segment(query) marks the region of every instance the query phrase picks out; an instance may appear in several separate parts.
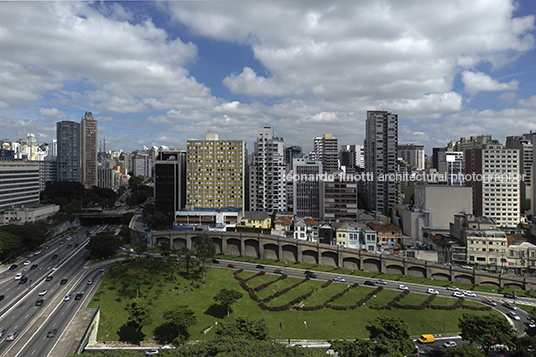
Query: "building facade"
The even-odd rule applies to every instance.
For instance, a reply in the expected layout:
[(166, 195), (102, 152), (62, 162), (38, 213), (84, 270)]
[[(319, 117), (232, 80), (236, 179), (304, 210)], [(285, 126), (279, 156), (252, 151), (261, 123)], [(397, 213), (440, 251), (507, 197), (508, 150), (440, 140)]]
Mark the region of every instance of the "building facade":
[(167, 214), (171, 212), (174, 217), (174, 213), (184, 208), (186, 203), (186, 175), (187, 155), (185, 150), (164, 150), (158, 152), (155, 163), (155, 171), (154, 192), (156, 211), (160, 213)]
[(187, 140), (187, 204), (198, 207), (213, 208), (220, 208), (231, 206), (241, 209), (245, 208), (245, 159), (246, 151), (245, 142), (238, 140), (219, 140), (217, 133), (207, 133), (204, 140)]
[(39, 188), (39, 163), (35, 161), (19, 160), (0, 160), (0, 210), (6, 209), (10, 209), (27, 205), (38, 204), (40, 191)]
[(323, 171), (323, 166), (321, 161), (313, 161), (300, 158), (295, 158), (293, 161), (293, 170), (294, 176), (293, 181), (293, 214), (297, 217), (311, 217), (316, 219), (323, 218), (323, 198), (322, 191), (323, 185), (321, 180), (321, 176)]
[(425, 169), (425, 158), (424, 145), (408, 144), (398, 145), (398, 157), (403, 159), (409, 165), (412, 170), (416, 170), (421, 171)]
[(98, 122), (93, 117), (91, 112), (86, 112), (84, 117), (81, 122), (81, 165), (82, 183), (85, 187), (90, 188), (98, 185), (97, 172), (97, 162), (98, 140)]
[(81, 131), (80, 124), (72, 121), (62, 121), (57, 123), (57, 149), (58, 153), (57, 158), (57, 177), (58, 181), (68, 181), (81, 182)]

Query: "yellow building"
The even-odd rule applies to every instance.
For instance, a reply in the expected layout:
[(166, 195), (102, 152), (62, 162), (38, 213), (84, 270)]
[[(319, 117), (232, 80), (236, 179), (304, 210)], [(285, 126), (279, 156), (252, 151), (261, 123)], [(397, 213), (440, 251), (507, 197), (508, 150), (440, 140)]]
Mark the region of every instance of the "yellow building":
[(249, 211), (244, 213), (244, 215), (241, 220), (239, 225), (237, 227), (255, 228), (266, 229), (271, 229), (271, 218), (269, 214), (265, 212), (257, 211)]
[(204, 140), (187, 140), (187, 205), (206, 208), (221, 208), (232, 206), (240, 209), (244, 208), (244, 183), (245, 177), (244, 173), (245, 161), (245, 142), (238, 140), (219, 140), (217, 133), (207, 133)]

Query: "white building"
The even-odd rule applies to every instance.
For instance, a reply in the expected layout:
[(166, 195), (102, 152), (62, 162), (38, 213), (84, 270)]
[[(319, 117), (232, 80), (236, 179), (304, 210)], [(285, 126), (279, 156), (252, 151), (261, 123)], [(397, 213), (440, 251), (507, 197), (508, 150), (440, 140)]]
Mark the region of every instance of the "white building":
[(408, 144), (403, 145), (398, 145), (398, 157), (403, 159), (409, 165), (412, 170), (420, 171), (425, 169), (425, 158), (424, 145)]

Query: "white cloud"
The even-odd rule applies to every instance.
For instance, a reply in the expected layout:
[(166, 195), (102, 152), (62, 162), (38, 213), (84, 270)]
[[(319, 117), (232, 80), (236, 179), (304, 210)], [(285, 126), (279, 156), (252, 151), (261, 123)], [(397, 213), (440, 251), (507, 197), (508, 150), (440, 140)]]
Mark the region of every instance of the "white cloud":
[(68, 117), (66, 114), (56, 108), (42, 108), (38, 110), (40, 115), (61, 120), (67, 119)]
[(475, 95), (481, 91), (510, 91), (517, 90), (518, 88), (519, 81), (515, 80), (515, 79), (507, 83), (501, 83), (491, 77), (491, 76), (481, 72), (463, 71), (461, 80), (465, 86), (465, 92), (471, 95)]

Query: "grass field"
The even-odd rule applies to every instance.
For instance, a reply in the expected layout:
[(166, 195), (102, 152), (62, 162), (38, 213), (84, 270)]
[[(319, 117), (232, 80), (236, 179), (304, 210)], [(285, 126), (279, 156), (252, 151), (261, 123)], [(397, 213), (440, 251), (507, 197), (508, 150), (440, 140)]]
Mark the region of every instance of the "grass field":
[[(227, 319), (212, 299), (221, 288), (234, 289), (241, 292), (243, 296), (232, 308), (231, 319), (239, 315), (265, 319), (273, 339), (278, 337), (279, 324), (282, 323), (282, 339), (298, 339), (305, 338), (305, 327), (303, 322), (307, 321), (309, 339), (348, 339), (369, 337), (365, 325), (379, 316), (391, 315), (399, 317), (407, 323), (412, 335), (427, 333), (442, 333), (444, 328), (445, 332), (458, 332), (458, 320), (466, 310), (443, 311), (428, 309), (420, 311), (399, 309), (383, 310), (372, 309), (367, 306), (379, 306), (386, 303), (400, 292), (385, 290), (369, 301), (366, 306), (351, 311), (337, 311), (327, 308), (316, 311), (302, 311), (294, 310), (279, 312), (263, 311), (248, 295), (234, 278), (230, 269), (207, 268), (206, 285), (201, 284), (199, 272), (195, 272), (188, 280), (184, 271), (178, 271), (180, 265), (148, 260), (117, 266), (111, 266), (88, 307), (101, 307), (101, 317), (97, 340), (102, 341), (132, 341), (134, 336), (126, 324), (128, 315), (125, 306), (137, 296), (149, 302), (153, 323), (144, 327), (142, 331), (146, 340), (152, 339), (155, 329), (164, 323), (163, 312), (177, 305), (186, 305), (196, 312), (198, 323), (190, 329), (190, 340), (199, 340), (209, 338), (213, 332), (203, 336), (202, 331), (218, 322), (225, 322)], [(354, 304), (373, 289), (360, 286), (335, 302), (335, 304)], [(343, 289), (347, 285), (334, 283), (327, 289), (319, 289), (310, 299), (316, 302)], [(257, 293), (266, 297), (274, 292), (301, 280), (289, 277)], [(267, 281), (269, 274), (252, 280)], [(304, 286), (318, 284), (319, 288), (322, 282), (315, 281)], [(491, 312), (470, 312), (485, 315)], [(280, 275), (270, 275), (275, 279)], [(252, 275), (244, 272), (242, 276)]]

